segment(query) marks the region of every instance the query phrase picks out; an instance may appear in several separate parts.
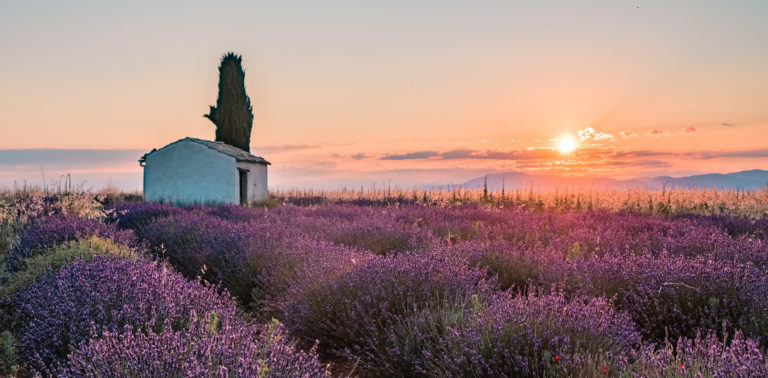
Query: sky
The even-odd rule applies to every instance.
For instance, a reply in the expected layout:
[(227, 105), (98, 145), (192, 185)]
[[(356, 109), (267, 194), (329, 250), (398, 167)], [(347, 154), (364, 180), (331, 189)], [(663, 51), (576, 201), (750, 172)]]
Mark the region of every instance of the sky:
[[(214, 139), (215, 126), (202, 116), (216, 101), (219, 59), (228, 50), (242, 55), (254, 116), (251, 152), (270, 161), (271, 188), (321, 188), (459, 183), (484, 174), (506, 171), (620, 178), (736, 171), (768, 167), (768, 0), (680, 0), (372, 1), (82, 1), (0, 0), (0, 186), (60, 182), (67, 174), (82, 187), (113, 185), (126, 190), (140, 189), (142, 173), (137, 160), (145, 152), (187, 136)], [(556, 148), (567, 137), (577, 148), (567, 153)]]

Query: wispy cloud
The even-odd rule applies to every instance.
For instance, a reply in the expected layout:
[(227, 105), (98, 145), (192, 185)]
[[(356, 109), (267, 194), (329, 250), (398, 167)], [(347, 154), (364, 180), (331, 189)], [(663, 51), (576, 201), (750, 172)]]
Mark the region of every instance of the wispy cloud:
[(706, 151), (685, 153), (685, 155), (690, 158), (707, 160), (719, 158), (768, 158), (768, 148), (762, 148), (760, 149), (734, 150), (728, 151)]
[(490, 149), (486, 150), (457, 149), (444, 152), (432, 151), (420, 151), (395, 155), (386, 155), (379, 160), (412, 160), (429, 159), (452, 160), (466, 159), (485, 160), (520, 160), (547, 159), (556, 158), (559, 154), (551, 148), (533, 148), (531, 149), (499, 150), (494, 150)]
[(617, 151), (612, 154), (614, 158), (625, 159), (639, 158), (650, 157), (666, 157), (673, 156), (676, 154), (668, 152), (649, 150), (632, 150), (628, 151)]
[(674, 152), (649, 150), (621, 151), (615, 152), (612, 156), (619, 159), (629, 159), (653, 157), (660, 158), (674, 158), (700, 160), (708, 160), (720, 158), (768, 158), (768, 148), (760, 148), (758, 149), (730, 150), (716, 151), (704, 151)]
[(405, 160), (422, 159), (426, 159), (439, 156), (441, 154), (436, 151), (418, 151), (404, 154), (396, 155), (387, 155), (381, 158), (381, 160)]
[(477, 151), (469, 149), (455, 149), (457, 150), (448, 151), (440, 154), (441, 159), (470, 159), (477, 158)]
[(653, 129), (645, 133), (646, 136), (663, 137), (676, 136), (684, 134), (689, 134), (697, 132), (698, 130), (697, 128), (690, 126), (684, 129), (680, 130), (673, 130), (657, 129)]
[(364, 153), (358, 153), (351, 156), (351, 158), (355, 160), (362, 160), (371, 157)]

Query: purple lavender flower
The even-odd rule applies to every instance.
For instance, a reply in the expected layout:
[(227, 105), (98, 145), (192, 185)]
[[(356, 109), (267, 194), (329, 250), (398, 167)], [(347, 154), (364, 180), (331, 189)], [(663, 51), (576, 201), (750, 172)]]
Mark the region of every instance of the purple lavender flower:
[(677, 340), (676, 347), (668, 343), (658, 348), (650, 345), (633, 352), (632, 357), (635, 361), (630, 367), (631, 371), (638, 376), (701, 376), (724, 377), (759, 377), (768, 376), (768, 359), (763, 348), (759, 347), (759, 342), (754, 339), (745, 338), (741, 332), (737, 331), (729, 338), (727, 334), (723, 336), (727, 341), (723, 341), (711, 330), (704, 338), (699, 333), (693, 338), (681, 338)]
[[(428, 307), (461, 302), (468, 303), (473, 294), (485, 299), (493, 290), (493, 283), (486, 280), (484, 271), (470, 267), (465, 260), (458, 256), (436, 251), (422, 254), (404, 254), (382, 257), (374, 256), (351, 270), (334, 274), (318, 275), (313, 282), (293, 286), (277, 303), (283, 311), (285, 323), (292, 331), (309, 340), (319, 339), (322, 349), (361, 359), (363, 366), (375, 367), (385, 363), (381, 352), (397, 352), (388, 347), (392, 327), (399, 319), (410, 316)], [(392, 355), (391, 360), (401, 359), (400, 364), (408, 364), (413, 362), (409, 357), (404, 358)]]
[(132, 231), (128, 230), (122, 231), (113, 226), (107, 225), (95, 220), (65, 216), (51, 216), (43, 219), (27, 228), (7, 256), (7, 266), (10, 271), (17, 271), (22, 268), (22, 260), (41, 252), (41, 250), (67, 241), (85, 239), (95, 235), (99, 237), (113, 239), (116, 243), (135, 248), (138, 244)]
[(120, 203), (108, 210), (110, 214), (106, 221), (111, 223), (115, 223), (122, 229), (130, 229), (137, 230), (149, 223), (156, 218), (167, 217), (184, 211), (169, 204), (150, 202), (126, 202)]
[(641, 339), (628, 315), (616, 312), (606, 300), (598, 298), (568, 301), (561, 295), (543, 295), (515, 296), (507, 292), (497, 295), (488, 307), (467, 318), (464, 324), (449, 332), (438, 342), (427, 346), (424, 352), (423, 373), (432, 376), (460, 377), (465, 376), (525, 376), (572, 375), (579, 371), (584, 361), (601, 356), (617, 366), (625, 367), (628, 363), (627, 355), (641, 345)]
[(127, 324), (120, 333), (106, 331), (100, 338), (79, 346), (69, 354), (67, 364), (59, 368), (55, 375), (62, 377), (180, 376), (269, 377), (328, 377), (328, 368), (320, 363), (314, 347), (307, 353), (300, 350), (287, 338), (281, 325), (276, 322), (262, 326), (247, 326), (237, 323), (217, 326), (215, 317), (201, 317), (190, 321), (189, 328), (182, 331), (175, 331), (168, 325), (159, 333), (146, 333)]
[(63, 362), (71, 350), (106, 331), (118, 332), (128, 325), (145, 332), (154, 331), (159, 332), (164, 325), (170, 325), (175, 332), (187, 328), (191, 312), (202, 314), (216, 313), (221, 320), (222, 326), (237, 322), (236, 307), (232, 298), (225, 292), (219, 295), (214, 288), (206, 288), (196, 282), (191, 282), (167, 267), (159, 264), (141, 259), (133, 261), (95, 256), (89, 263), (79, 260), (48, 275), (11, 298), (13, 322), (19, 355), (35, 370), (45, 372)]

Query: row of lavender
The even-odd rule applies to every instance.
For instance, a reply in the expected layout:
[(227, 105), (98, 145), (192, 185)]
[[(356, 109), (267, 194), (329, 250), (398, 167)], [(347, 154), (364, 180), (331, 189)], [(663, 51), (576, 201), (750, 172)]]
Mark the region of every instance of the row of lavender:
[(122, 230), (95, 220), (57, 215), (30, 220), (9, 252), (0, 275), (0, 301), (2, 334), (2, 373), (10, 375), (52, 375), (64, 377), (145, 376), (234, 376), (239, 377), (328, 376), (327, 368), (318, 361), (315, 350), (301, 351), (285, 334), (284, 327), (276, 321), (260, 325), (246, 318), (228, 291), (215, 285), (206, 287), (199, 282), (187, 279), (165, 263), (152, 259), (130, 230)]
[(136, 233), (154, 253), (166, 257), (183, 275), (224, 286), (256, 317), (278, 317), (293, 334), (311, 343), (318, 340), (321, 354), (344, 358), (374, 376), (521, 376), (615, 374), (622, 371), (644, 376), (674, 376), (700, 373), (727, 376), (768, 375), (765, 347), (768, 334), (768, 253), (765, 221), (728, 217), (683, 216), (672, 219), (604, 212), (554, 213), (462, 206), (446, 208), (415, 206), (371, 207), (346, 205), (252, 209), (233, 206), (176, 208), (157, 204), (128, 204), (117, 207), (111, 221)]

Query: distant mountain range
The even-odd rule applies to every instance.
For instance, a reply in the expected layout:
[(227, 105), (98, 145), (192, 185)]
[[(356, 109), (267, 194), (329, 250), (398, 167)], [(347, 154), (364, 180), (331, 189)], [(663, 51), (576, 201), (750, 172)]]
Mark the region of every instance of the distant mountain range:
[(593, 178), (550, 175), (537, 175), (518, 172), (508, 172), (491, 174), (470, 180), (459, 186), (466, 189), (475, 189), (482, 188), (487, 179), (488, 191), (501, 191), (503, 186), (506, 190), (532, 190), (607, 189), (618, 190), (637, 189), (660, 190), (674, 188), (713, 188), (735, 190), (751, 190), (763, 188), (768, 188), (768, 170), (749, 170), (745, 171), (723, 174), (706, 174), (681, 177), (660, 176), (654, 177), (644, 177), (622, 180), (607, 178)]

